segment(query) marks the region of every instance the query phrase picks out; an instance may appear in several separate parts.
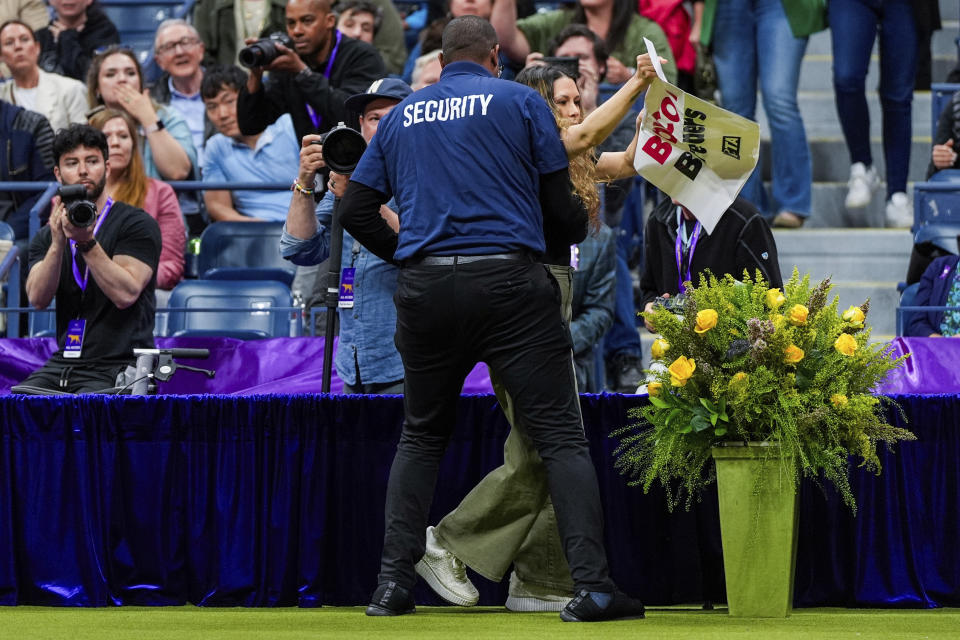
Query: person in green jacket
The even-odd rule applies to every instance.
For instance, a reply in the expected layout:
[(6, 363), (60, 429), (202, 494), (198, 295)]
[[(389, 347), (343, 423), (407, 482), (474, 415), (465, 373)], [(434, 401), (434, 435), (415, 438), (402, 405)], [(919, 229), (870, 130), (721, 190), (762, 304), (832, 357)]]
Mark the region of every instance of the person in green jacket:
[[(545, 53), (550, 42), (565, 27), (572, 23), (584, 24), (603, 39), (610, 54), (607, 64), (606, 81), (613, 84), (622, 84), (634, 74), (633, 63), (637, 55), (646, 53), (644, 38), (650, 39), (659, 54), (672, 57), (666, 35), (656, 23), (636, 13), (636, 3), (631, 0), (579, 0), (573, 8), (565, 8), (536, 14), (517, 20), (517, 0), (497, 0), (493, 4), (490, 20), (498, 35), (502, 53), (521, 66), (525, 64), (527, 56), (535, 52)], [(669, 82), (675, 83), (677, 79), (676, 64), (672, 59), (662, 66)]]
[(811, 214), (812, 173), (810, 152), (797, 100), (800, 70), (808, 35), (826, 28), (824, 0), (705, 0), (700, 41), (705, 45), (711, 45), (723, 107), (749, 119), (755, 119), (758, 83), (769, 125), (771, 141), (772, 191), (770, 200), (764, 197), (759, 165), (740, 193), (765, 214), (775, 226), (800, 227)]

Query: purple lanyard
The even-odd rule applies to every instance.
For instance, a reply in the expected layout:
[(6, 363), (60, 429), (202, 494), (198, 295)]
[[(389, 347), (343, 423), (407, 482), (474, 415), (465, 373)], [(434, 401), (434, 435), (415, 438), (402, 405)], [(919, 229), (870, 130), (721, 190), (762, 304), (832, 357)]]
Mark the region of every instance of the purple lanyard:
[[(89, 268), (86, 264), (82, 280), (76, 258), (77, 250), (75, 241), (71, 239), (70, 245), (72, 256), (72, 269), (74, 278), (81, 290), (85, 292), (89, 277)], [(111, 209), (114, 201), (110, 198), (108, 198), (100, 214), (99, 219), (94, 227), (93, 234), (95, 236), (105, 220)]]
[[(329, 81), (333, 65), (337, 55), (342, 38), (342, 33), (336, 30), (336, 40), (335, 45), (332, 51), (325, 69), (324, 74), (328, 81)], [(315, 128), (319, 130), (322, 120), (322, 116), (319, 115), (310, 104), (305, 102), (306, 110)]]
[(678, 291), (685, 294), (685, 289), (684, 282), (691, 281), (691, 267), (700, 232), (702, 227), (699, 221), (696, 222), (690, 241), (690, 245), (687, 260), (686, 279), (683, 278), (682, 261), (682, 244), (681, 233), (684, 223), (681, 217), (677, 232), (677, 237), (675, 245), (675, 254), (678, 272)]

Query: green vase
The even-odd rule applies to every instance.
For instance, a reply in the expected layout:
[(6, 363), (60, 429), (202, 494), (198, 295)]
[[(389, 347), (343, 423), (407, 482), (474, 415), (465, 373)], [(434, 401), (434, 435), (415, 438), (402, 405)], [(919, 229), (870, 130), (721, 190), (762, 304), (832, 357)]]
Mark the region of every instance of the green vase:
[(722, 543), (729, 615), (737, 617), (787, 617), (792, 609), (797, 533), (798, 502), (792, 457), (782, 457), (778, 445), (768, 446), (764, 443), (732, 444), (711, 450), (716, 463)]

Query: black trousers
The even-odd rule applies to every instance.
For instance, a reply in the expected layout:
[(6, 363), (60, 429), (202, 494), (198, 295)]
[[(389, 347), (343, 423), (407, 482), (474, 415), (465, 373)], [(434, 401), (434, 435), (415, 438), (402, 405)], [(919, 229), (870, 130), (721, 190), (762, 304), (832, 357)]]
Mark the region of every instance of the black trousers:
[[(79, 360), (75, 361), (51, 358), (39, 369), (34, 372), (20, 384), (63, 392), (78, 394), (100, 392), (114, 387), (117, 381), (117, 375), (129, 365), (123, 364), (95, 364)], [(134, 361), (129, 364), (134, 366)]]
[(388, 482), (385, 513), (386, 527), (379, 583), (391, 581), (410, 589), (416, 581), (414, 566), (424, 553), (427, 518), (437, 478), (439, 464), (456, 420), (456, 407), (464, 379), (477, 362), (486, 362), (501, 378), (545, 464), (560, 531), (576, 589), (612, 592), (602, 534), (602, 517), (597, 480), (582, 427), (572, 365), (570, 336), (561, 319), (559, 289), (542, 264), (519, 260), (486, 260), (452, 266), (407, 266), (400, 271), (395, 301), (397, 312), (396, 344), (405, 368), (405, 421)]

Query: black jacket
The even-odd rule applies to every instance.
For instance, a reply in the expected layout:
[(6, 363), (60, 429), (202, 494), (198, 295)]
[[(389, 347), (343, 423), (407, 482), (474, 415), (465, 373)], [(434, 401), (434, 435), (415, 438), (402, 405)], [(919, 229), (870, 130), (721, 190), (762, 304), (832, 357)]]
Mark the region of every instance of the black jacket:
[[(357, 114), (349, 115), (343, 104), (349, 96), (365, 92), (374, 81), (386, 77), (383, 61), (375, 49), (367, 43), (344, 36), (341, 43), (328, 81), (323, 72), (328, 61), (312, 68), (309, 74), (272, 73), (258, 92), (250, 94), (245, 86), (241, 89), (238, 100), (238, 126), (244, 135), (254, 135), (261, 132), (283, 114), (290, 112), (298, 140), (309, 133), (324, 133), (342, 121), (356, 129)], [(308, 102), (322, 119), (319, 129), (315, 127), (306, 109)]]
[(120, 38), (118, 30), (98, 5), (92, 4), (87, 10), (87, 21), (82, 31), (72, 30), (62, 31), (56, 43), (48, 26), (38, 30), (36, 35), (41, 47), (39, 66), (47, 71), (71, 77), (86, 83), (87, 72), (96, 49), (113, 44), (120, 44)]
[[(699, 285), (699, 274), (708, 268), (715, 276), (720, 277), (728, 273), (741, 279), (745, 268), (753, 278), (756, 269), (760, 269), (770, 287), (783, 287), (775, 242), (769, 226), (753, 205), (739, 196), (719, 220), (712, 234), (701, 232), (690, 267), (691, 279), (694, 285)], [(664, 293), (675, 295), (679, 292), (678, 282), (679, 274), (675, 253), (677, 230), (676, 206), (666, 197), (652, 211), (645, 228), (645, 244), (644, 267), (640, 283), (642, 297), (640, 308)]]
[[(0, 181), (54, 181), (52, 169), (54, 162), (52, 147), (54, 136), (51, 126), (44, 116), (0, 100), (0, 144), (2, 148), (0, 155)], [(12, 227), (16, 238), (27, 238), (29, 227), (29, 211), (38, 200), (41, 193), (19, 192), (0, 192), (0, 218)]]

